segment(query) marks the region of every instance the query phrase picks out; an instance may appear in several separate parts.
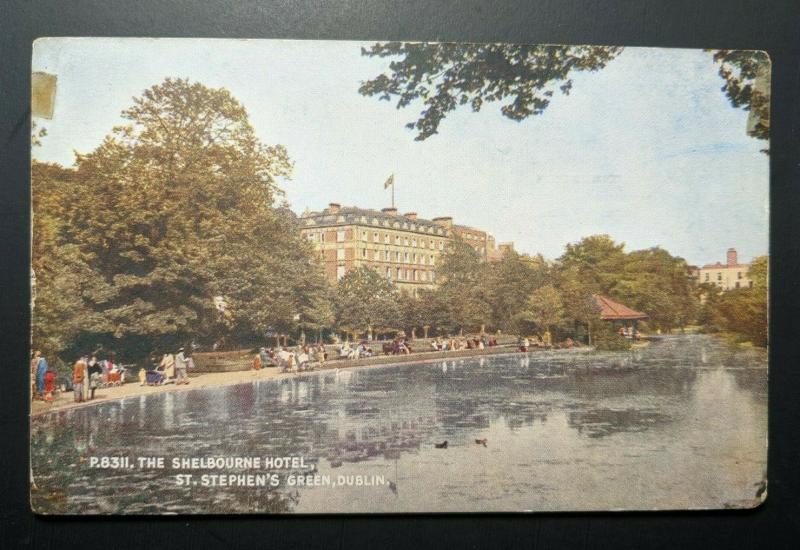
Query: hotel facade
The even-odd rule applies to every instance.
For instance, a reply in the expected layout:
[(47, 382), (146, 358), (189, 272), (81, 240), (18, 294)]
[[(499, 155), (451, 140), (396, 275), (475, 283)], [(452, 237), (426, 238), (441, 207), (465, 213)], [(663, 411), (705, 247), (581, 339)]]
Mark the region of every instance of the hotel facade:
[(414, 212), (400, 214), (395, 207), (378, 210), (342, 206), (333, 202), (321, 212), (307, 212), (300, 217), (301, 234), (312, 244), (324, 267), (326, 276), (333, 284), (352, 269), (364, 266), (370, 267), (397, 285), (399, 289), (416, 296), (421, 288), (433, 288), (436, 282), (436, 265), (449, 242), (456, 238), (460, 238), (472, 246), (484, 261), (489, 261), (498, 257), (493, 237), (484, 231), (464, 226), (454, 225), (451, 217), (440, 217), (429, 220), (418, 218)]

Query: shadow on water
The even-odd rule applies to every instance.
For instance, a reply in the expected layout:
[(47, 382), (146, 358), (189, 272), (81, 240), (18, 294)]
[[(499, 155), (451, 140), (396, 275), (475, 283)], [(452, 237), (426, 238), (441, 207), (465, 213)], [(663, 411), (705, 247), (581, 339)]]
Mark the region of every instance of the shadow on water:
[[(426, 364), (349, 370), (209, 389), (148, 395), (37, 417), (32, 424), (31, 452), (36, 488), (31, 493), (36, 510), (48, 513), (189, 513), (475, 509), (577, 509), (582, 506), (558, 482), (568, 464), (604, 471), (609, 467), (594, 449), (594, 443), (629, 434), (626, 445), (638, 448), (613, 467), (650, 468), (637, 457), (663, 452), (662, 438), (700, 442), (686, 452), (718, 454), (727, 461), (727, 440), (709, 450), (701, 432), (718, 419), (710, 417), (705, 426), (687, 415), (715, 415), (721, 408), (706, 403), (715, 393), (706, 389), (733, 377), (726, 407), (766, 406), (766, 356), (756, 350), (738, 350), (708, 336), (667, 337), (645, 349), (619, 353), (568, 351), (462, 359)], [(384, 474), (402, 463), (409, 467), (403, 480), (412, 490), (398, 494), (399, 474), (393, 472), (392, 490), (369, 494), (369, 501), (358, 500), (361, 493), (343, 492), (342, 510), (323, 507), (334, 495), (332, 488), (258, 487), (178, 487), (172, 480), (174, 470), (99, 470), (87, 468), (87, 459), (98, 455), (137, 457), (306, 456), (311, 473), (335, 474), (340, 471)], [(436, 450), (433, 443), (447, 439), (450, 449), (475, 449), (478, 439), (487, 438), (486, 453), (492, 452), (492, 468), (509, 473), (501, 481), (487, 482), (493, 471), (471, 454)], [(528, 485), (541, 467), (551, 469), (552, 484)], [(636, 507), (635, 495), (623, 495), (607, 504)], [(486, 473), (475, 479), (461, 475), (477, 466)], [(598, 481), (598, 491), (616, 478), (609, 474)], [(437, 508), (433, 495), (446, 499)], [(721, 380), (704, 374), (720, 372)], [(435, 472), (449, 471), (447, 480)], [(758, 421), (753, 432), (760, 437)]]

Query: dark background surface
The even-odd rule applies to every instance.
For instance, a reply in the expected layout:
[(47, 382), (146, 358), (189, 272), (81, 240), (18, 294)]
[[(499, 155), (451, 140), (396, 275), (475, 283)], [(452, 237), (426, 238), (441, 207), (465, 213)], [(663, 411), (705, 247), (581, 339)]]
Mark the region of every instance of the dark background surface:
[[(263, 1), (57, 1), (3, 0), (0, 4), (0, 342), (3, 381), (0, 402), (0, 430), (5, 440), (0, 452), (0, 548), (34, 547), (65, 548), (96, 546), (108, 549), (151, 546), (252, 548), (273, 547), (406, 547), (659, 548), (788, 548), (800, 545), (799, 424), (800, 359), (798, 349), (798, 224), (800, 174), (797, 133), (800, 128), (800, 6), (797, 2), (729, 1), (572, 0), (424, 2), (415, 0)], [(706, 48), (765, 49), (773, 59), (771, 169), (771, 301), (769, 497), (760, 509), (748, 511), (612, 514), (451, 515), (128, 518), (44, 518), (29, 513), (28, 478), (29, 204), (29, 84), (31, 41), (39, 36), (137, 36), (455, 41), (593, 44)]]

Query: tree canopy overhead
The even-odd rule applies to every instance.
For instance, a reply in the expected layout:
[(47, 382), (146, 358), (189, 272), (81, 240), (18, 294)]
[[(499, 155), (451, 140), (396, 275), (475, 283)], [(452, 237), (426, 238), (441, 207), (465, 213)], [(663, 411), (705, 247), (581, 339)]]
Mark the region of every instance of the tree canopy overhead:
[(460, 106), (469, 105), (474, 112), (480, 111), (484, 103), (502, 102), (501, 112), (504, 116), (517, 121), (544, 112), (556, 90), (568, 95), (572, 85), (571, 75), (577, 71), (592, 71), (600, 69), (617, 56), (622, 47), (452, 43), (409, 43), (391, 42), (374, 44), (371, 48), (362, 48), (362, 54), (371, 57), (398, 57), (389, 65), (389, 74), (382, 74), (362, 84), (358, 92), (367, 96), (375, 96), (388, 101), (396, 96), (398, 108), (405, 107), (420, 99), (424, 106), (417, 121), (408, 123), (406, 127), (417, 130), (416, 140), (424, 140), (437, 133), (439, 125), (446, 115)]
[[(623, 51), (622, 47), (606, 46), (525, 45), (516, 44), (432, 43), (389, 42), (373, 44), (370, 48), (362, 48), (362, 55), (377, 58), (391, 58), (388, 71), (362, 83), (359, 89), (360, 94), (390, 101), (396, 98), (398, 110), (420, 101), (423, 107), (417, 120), (407, 123), (406, 127), (417, 132), (415, 140), (422, 141), (438, 133), (440, 123), (450, 112), (467, 105), (475, 112), (480, 111), (484, 103), (499, 102), (502, 115), (517, 121), (543, 113), (557, 91), (568, 94), (573, 84), (572, 77), (576, 72), (601, 70)], [(712, 54), (724, 83), (722, 90), (734, 106), (751, 112), (747, 133), (758, 139), (768, 139), (770, 115), (769, 59), (765, 52), (746, 50), (718, 50)]]

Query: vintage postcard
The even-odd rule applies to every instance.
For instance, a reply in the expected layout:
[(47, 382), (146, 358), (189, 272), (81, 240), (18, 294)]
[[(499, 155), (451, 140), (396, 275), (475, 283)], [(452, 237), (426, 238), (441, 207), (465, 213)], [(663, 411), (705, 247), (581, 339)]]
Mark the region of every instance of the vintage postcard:
[(30, 487), (32, 510), (42, 514), (197, 514), (596, 511), (752, 508), (766, 499), (770, 59), (761, 51), (703, 50), (573, 45), (185, 39), (43, 38), (34, 43), (32, 66), (32, 286)]

